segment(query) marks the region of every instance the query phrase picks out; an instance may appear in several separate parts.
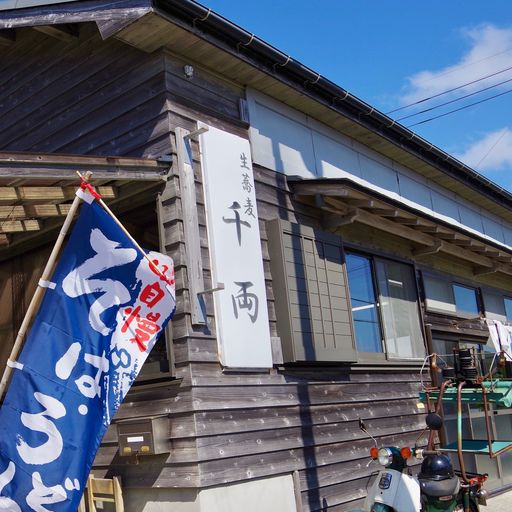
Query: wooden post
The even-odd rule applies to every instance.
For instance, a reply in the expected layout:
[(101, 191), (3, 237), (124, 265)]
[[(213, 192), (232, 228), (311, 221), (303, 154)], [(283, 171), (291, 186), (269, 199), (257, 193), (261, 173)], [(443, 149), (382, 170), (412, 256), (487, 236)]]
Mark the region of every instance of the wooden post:
[(201, 255), (201, 247), (194, 174), (190, 136), (198, 132), (191, 133), (178, 126), (175, 131), (176, 137), (176, 148), (183, 222), (187, 267), (188, 285), (190, 296), (191, 319), (193, 325), (201, 325), (206, 324), (206, 319), (198, 299), (198, 294), (204, 290), (203, 269)]
[[(3, 397), (12, 372), (12, 365), (14, 365), (21, 349), (26, 333), (31, 322), (36, 313), (45, 292), (45, 287), (38, 285), (27, 310), (19, 330), (0, 383), (0, 401)], [(77, 195), (75, 197), (58, 236), (42, 275), (40, 281), (49, 281), (53, 272), (55, 263), (74, 216), (80, 205), (81, 200)], [(88, 181), (93, 173), (87, 172), (84, 179)]]
[(124, 503), (122, 494), (122, 490), (120, 481), (120, 477), (114, 476), (113, 479), (113, 491), (115, 508), (115, 512), (124, 512)]
[[(97, 479), (91, 474), (88, 478), (86, 490), (85, 494), (87, 503), (87, 508), (88, 512), (97, 512), (96, 502), (114, 503), (115, 512), (124, 512), (124, 505), (120, 477), (115, 476), (111, 479)], [(78, 510), (78, 512), (82, 512), (82, 508), (84, 501), (83, 497)]]
[(91, 512), (96, 512), (96, 508), (95, 504), (93, 487), (94, 477), (93, 475), (89, 475), (88, 480), (86, 491), (87, 495), (87, 499), (88, 511)]

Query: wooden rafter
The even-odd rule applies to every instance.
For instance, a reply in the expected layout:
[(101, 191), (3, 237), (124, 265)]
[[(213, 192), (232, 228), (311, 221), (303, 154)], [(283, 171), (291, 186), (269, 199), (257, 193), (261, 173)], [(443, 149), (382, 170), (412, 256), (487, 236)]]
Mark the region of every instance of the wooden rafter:
[(375, 207), (377, 203), (373, 200), (363, 199), (350, 199), (346, 201), (350, 206), (362, 208), (369, 208), (371, 209)]
[(398, 210), (389, 208), (376, 208), (372, 210), (372, 214), (373, 213), (382, 217), (393, 218), (395, 218), (400, 216), (400, 212)]
[[(417, 255), (426, 255), (441, 252), (469, 262), (481, 273), (486, 269), (492, 272), (502, 272), (512, 276), (512, 265), (498, 264), (490, 257), (476, 253), (464, 247), (459, 246), (421, 231), (414, 226), (399, 224), (394, 219), (384, 218), (362, 209), (349, 206), (341, 199), (328, 196), (324, 196), (326, 206), (324, 210), (332, 215), (337, 213), (343, 218), (342, 223), (346, 223), (344, 219), (361, 223), (406, 239), (423, 247), (417, 250)], [(335, 225), (335, 218), (326, 215), (325, 219), (329, 219), (330, 225)]]
[(494, 266), (490, 268), (484, 267), (477, 267), (473, 269), (473, 274), (476, 276), (480, 276), (492, 274), (497, 272), (501, 270), (499, 265), (494, 265)]
[(31, 205), (0, 206), (0, 220), (7, 219), (26, 219), (40, 217), (49, 217), (64, 216), (68, 213), (70, 206), (69, 204), (33, 204)]
[(9, 46), (15, 43), (16, 39), (16, 35), (15, 30), (11, 29), (7, 29), (3, 30), (0, 30), (0, 45), (5, 46)]
[(33, 247), (41, 239), (57, 232), (64, 217), (68, 212), (79, 182), (77, 171), (84, 173), (90, 170), (93, 174), (92, 183), (104, 199), (121, 211), (135, 208), (151, 199), (157, 190), (161, 190), (171, 171), (170, 160), (161, 160), (129, 157), (91, 156), (29, 153), (0, 152), (0, 260), (11, 258)]
[(421, 226), (426, 225), (421, 219), (410, 217), (404, 217), (402, 216), (395, 219), (395, 223), (402, 224), (408, 226)]
[(32, 231), (37, 231), (41, 229), (41, 225), (39, 221), (35, 220), (6, 220), (0, 222), (0, 233), (10, 233)]
[(348, 212), (342, 215), (336, 214), (329, 214), (325, 215), (322, 219), (322, 224), (326, 229), (330, 230), (335, 229), (344, 225), (351, 224), (357, 219), (358, 213), (357, 209), (354, 208), (349, 210)]
[(324, 225), (336, 230), (336, 213), (340, 218), (340, 226), (349, 222), (358, 222), (404, 238), (420, 246), (413, 252), (417, 256), (426, 256), (441, 252), (469, 262), (473, 265), (476, 275), (501, 272), (512, 276), (512, 255), (484, 240), (461, 232), (455, 228), (415, 215), (407, 210), (388, 204), (382, 199), (373, 199), (372, 196), (344, 185), (297, 182), (291, 186), (296, 197), (304, 199), (315, 194), (322, 194), (325, 204)]
[(433, 246), (427, 246), (413, 251), (414, 256), (425, 256), (435, 254), (439, 252), (441, 250), (442, 246), (442, 241), (440, 240), (436, 240)]
[[(55, 202), (71, 200), (74, 198), (77, 187), (73, 187), (69, 186), (65, 187), (40, 187), (29, 186), (25, 187), (0, 187), (0, 203), (14, 203), (18, 201), (29, 202)], [(104, 199), (111, 199), (116, 197), (115, 191), (113, 187), (98, 187), (98, 191)]]
[(37, 31), (45, 34), (49, 36), (63, 41), (68, 42), (78, 39), (79, 31), (77, 25), (44, 25), (42, 26), (33, 26), (33, 29)]

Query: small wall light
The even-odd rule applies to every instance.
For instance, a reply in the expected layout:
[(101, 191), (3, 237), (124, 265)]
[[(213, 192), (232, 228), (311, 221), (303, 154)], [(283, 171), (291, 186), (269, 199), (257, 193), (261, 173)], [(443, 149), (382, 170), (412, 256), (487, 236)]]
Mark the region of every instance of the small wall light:
[(194, 69), (193, 66), (189, 65), (185, 65), (183, 69), (185, 74), (186, 78), (190, 79), (193, 78), (194, 73)]

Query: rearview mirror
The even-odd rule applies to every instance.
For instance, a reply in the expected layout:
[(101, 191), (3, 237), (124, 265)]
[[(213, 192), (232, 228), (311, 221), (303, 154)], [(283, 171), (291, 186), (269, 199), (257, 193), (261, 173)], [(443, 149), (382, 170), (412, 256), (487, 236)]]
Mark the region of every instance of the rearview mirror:
[(441, 429), (443, 425), (443, 420), (442, 418), (439, 414), (431, 412), (433, 413), (429, 413), (426, 417), (426, 421), (427, 427), (433, 430), (437, 431)]

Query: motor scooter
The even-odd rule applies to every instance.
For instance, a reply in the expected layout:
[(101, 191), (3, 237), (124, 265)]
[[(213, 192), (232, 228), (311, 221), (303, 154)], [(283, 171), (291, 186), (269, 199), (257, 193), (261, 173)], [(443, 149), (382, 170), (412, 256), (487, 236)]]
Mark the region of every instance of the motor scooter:
[[(461, 488), (460, 478), (455, 474), (450, 458), (436, 450), (424, 450), (415, 446), (411, 448), (407, 447), (400, 448), (392, 446), (379, 447), (375, 439), (365, 427), (364, 423), (360, 418), (359, 423), (360, 429), (373, 440), (375, 444), (370, 450), (371, 462), (376, 461), (383, 467), (378, 473), (368, 491), (363, 508), (352, 512), (477, 512), (479, 500), (483, 500), (485, 491), (481, 491), (481, 485), (486, 476), (476, 475), (471, 488)], [(442, 419), (438, 414), (430, 413), (426, 419), (427, 427), (431, 432), (442, 428)], [(414, 476), (406, 462), (413, 457), (422, 462), (419, 474)]]
[(400, 448), (393, 446), (384, 446), (379, 448), (376, 440), (367, 430), (363, 420), (359, 419), (359, 427), (364, 432), (374, 441), (375, 445), (370, 450), (371, 463), (376, 461), (384, 468), (379, 471), (368, 490), (367, 496), (362, 510), (352, 512), (409, 512), (420, 511), (420, 487), (417, 479), (409, 473), (407, 461), (413, 454), (409, 447)]

